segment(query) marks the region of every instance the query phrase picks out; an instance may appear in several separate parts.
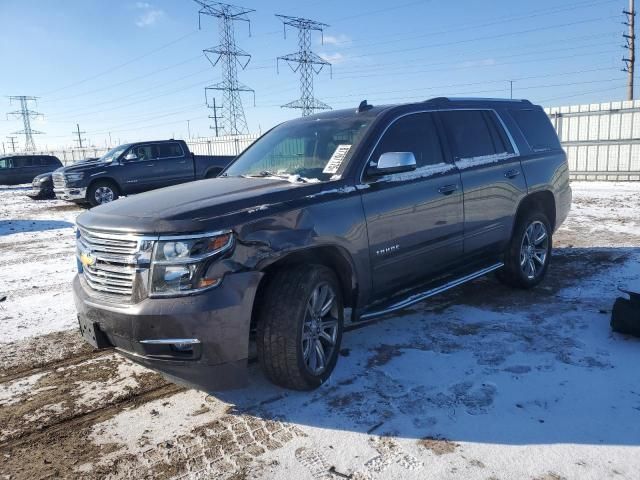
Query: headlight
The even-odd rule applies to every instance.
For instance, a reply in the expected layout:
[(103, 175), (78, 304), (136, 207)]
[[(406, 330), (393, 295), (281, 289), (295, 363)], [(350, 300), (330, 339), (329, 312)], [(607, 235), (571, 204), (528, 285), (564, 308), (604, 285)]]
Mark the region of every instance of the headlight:
[(40, 183), (45, 183), (47, 181), (47, 177), (44, 177), (40, 178), (37, 180), (39, 184)]
[(75, 182), (81, 180), (84, 176), (84, 172), (73, 172), (65, 174), (65, 178), (67, 182)]
[(209, 236), (182, 238), (157, 241), (152, 258), (151, 290), (151, 296), (167, 296), (193, 293), (216, 286), (221, 282), (223, 278), (208, 278), (206, 274), (210, 263), (232, 248), (234, 240), (232, 232), (221, 232)]

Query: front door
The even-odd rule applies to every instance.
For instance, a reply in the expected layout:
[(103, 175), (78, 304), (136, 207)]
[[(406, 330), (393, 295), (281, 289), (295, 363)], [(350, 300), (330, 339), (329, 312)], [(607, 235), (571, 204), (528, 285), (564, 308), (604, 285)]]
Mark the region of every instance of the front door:
[[(152, 189), (157, 182), (160, 175), (160, 166), (157, 165), (157, 149), (155, 144), (141, 144), (133, 147), (123, 155), (122, 163), (120, 167), (120, 173), (121, 183), (125, 194), (136, 193)], [(124, 157), (131, 152), (136, 155), (136, 160), (124, 160)]]
[(450, 162), (441, 142), (436, 117), (431, 113), (413, 113), (397, 119), (386, 131), (375, 149), (370, 161), (376, 163), (381, 154), (388, 152), (413, 152), (418, 166), (415, 171), (381, 176), (365, 176), (364, 181), (369, 187), (362, 189), (362, 199), (367, 222), (373, 290), (375, 295), (382, 297), (392, 295), (403, 287), (441, 271), (458, 260), (463, 253), (463, 215), (462, 186), (458, 169)]
[(453, 110), (440, 113), (454, 159), (461, 173), (464, 190), (464, 209), (465, 219), (464, 246), (465, 256), (481, 256), (487, 254), (499, 254), (503, 252), (510, 237), (516, 207), (527, 191), (527, 187), (516, 146), (512, 143), (495, 111), (491, 110)]

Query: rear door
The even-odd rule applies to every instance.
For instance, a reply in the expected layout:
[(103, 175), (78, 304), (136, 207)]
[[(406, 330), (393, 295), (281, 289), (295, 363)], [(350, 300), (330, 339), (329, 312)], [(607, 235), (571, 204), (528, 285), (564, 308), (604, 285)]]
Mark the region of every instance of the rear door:
[(16, 183), (32, 183), (34, 177), (42, 173), (40, 170), (40, 156), (21, 156), (19, 157), (14, 157), (13, 163), (14, 167), (14, 172)]
[(157, 164), (161, 177), (158, 182), (158, 186), (167, 186), (190, 181), (194, 179), (193, 160), (190, 154), (187, 154), (179, 142), (164, 142), (157, 145), (158, 158)]
[(450, 162), (441, 142), (438, 123), (433, 113), (421, 112), (403, 116), (392, 123), (383, 135), (369, 160), (376, 163), (381, 154), (388, 152), (414, 152), (418, 168), (412, 172), (392, 174), (379, 178), (365, 176), (364, 181), (369, 188), (362, 189), (362, 199), (367, 223), (374, 295), (386, 296), (418, 280), (443, 270), (461, 257), (463, 250), (463, 218), (462, 187), (459, 173), (455, 165)]
[(510, 236), (516, 209), (520, 200), (526, 193), (527, 188), (516, 145), (511, 139), (496, 112), (492, 110), (454, 110), (440, 112), (454, 160), (461, 174), (464, 193), (464, 255), (498, 254), (503, 251)]
[(7, 157), (3, 158), (0, 158), (0, 185), (13, 184), (13, 178), (12, 171), (13, 173), (12, 164), (13, 157)]
[[(134, 146), (123, 155), (122, 163), (119, 169), (121, 187), (123, 188), (125, 194), (140, 192), (154, 188), (158, 181), (160, 174), (160, 168), (157, 164), (157, 149), (155, 144), (139, 144)], [(124, 158), (129, 152), (133, 152), (138, 159), (125, 162)]]

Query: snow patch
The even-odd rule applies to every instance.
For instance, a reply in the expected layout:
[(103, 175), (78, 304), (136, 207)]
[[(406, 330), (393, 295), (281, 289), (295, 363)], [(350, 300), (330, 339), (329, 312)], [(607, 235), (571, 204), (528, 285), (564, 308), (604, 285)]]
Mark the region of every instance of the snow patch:
[(424, 166), (409, 172), (390, 174), (380, 177), (379, 181), (391, 181), (389, 182), (405, 181), (427, 177), (448, 172), (456, 168), (454, 165), (442, 162), (437, 164)]
[(517, 155), (513, 153), (504, 152), (504, 153), (480, 156), (467, 158), (462, 158), (455, 161), (457, 167), (461, 170), (477, 166), (491, 164), (503, 160), (516, 157)]
[(21, 378), (12, 382), (0, 386), (0, 406), (9, 406), (21, 402), (26, 395), (31, 395), (36, 393), (33, 389), (40, 379), (48, 373), (46, 371), (41, 373), (37, 373), (30, 376)]
[(329, 194), (347, 194), (357, 190), (356, 187), (352, 186), (346, 186), (344, 187), (336, 188), (322, 191), (315, 194), (309, 195), (305, 197), (307, 198), (313, 198), (324, 195)]

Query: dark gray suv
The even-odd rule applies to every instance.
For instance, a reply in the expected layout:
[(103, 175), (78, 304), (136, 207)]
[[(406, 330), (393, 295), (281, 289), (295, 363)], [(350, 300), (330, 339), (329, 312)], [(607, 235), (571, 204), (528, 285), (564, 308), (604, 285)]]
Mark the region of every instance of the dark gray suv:
[(508, 285), (530, 289), (542, 280), (550, 263), (553, 233), (568, 215), (571, 199), (567, 161), (554, 130), (542, 109), (525, 100), (459, 99), (438, 98), (421, 103), (374, 107), (363, 101), (357, 109), (334, 111), (282, 123), (261, 137), (224, 171), (221, 177), (147, 193), (93, 209), (77, 217), (78, 272), (73, 285), (81, 332), (95, 347), (114, 347), (134, 360), (176, 378), (211, 390), (232, 387), (244, 383), (251, 342), (255, 343), (258, 360), (269, 380), (292, 389), (312, 389), (324, 383), (336, 364), (348, 306), (351, 322), (364, 322), (408, 306), (457, 285), (493, 271)]

